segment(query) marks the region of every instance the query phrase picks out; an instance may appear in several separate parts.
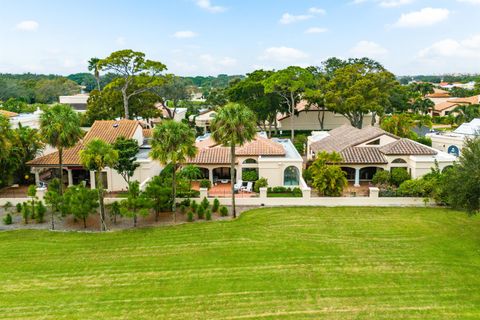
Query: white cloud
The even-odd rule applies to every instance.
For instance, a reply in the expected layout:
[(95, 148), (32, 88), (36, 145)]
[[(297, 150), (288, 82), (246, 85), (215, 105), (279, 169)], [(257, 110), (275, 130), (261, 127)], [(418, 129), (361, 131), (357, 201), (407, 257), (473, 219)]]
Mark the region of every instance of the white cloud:
[(210, 0), (195, 0), (196, 5), (201, 8), (212, 13), (218, 13), (223, 12), (227, 9), (225, 7), (213, 5)]
[(448, 9), (440, 8), (434, 8), (428, 7), (422, 9), (418, 11), (402, 14), (398, 21), (395, 24), (396, 27), (422, 27), (434, 25), (447, 19), (450, 13)]
[(279, 62), (284, 63), (293, 62), (297, 62), (298, 60), (302, 60), (308, 57), (309, 55), (300, 50), (293, 48), (281, 46), (282, 47), (273, 47), (267, 48), (259, 58), (261, 60), (265, 60)]
[(406, 5), (414, 2), (416, 0), (382, 0), (384, 1), (380, 1), (379, 5), (382, 7), (390, 8), (393, 7), (398, 7), (404, 5)]
[(312, 27), (305, 30), (306, 35), (307, 34), (315, 34), (324, 33), (328, 31), (328, 29), (327, 28), (313, 27)]
[(350, 51), (353, 56), (358, 57), (367, 57), (376, 58), (384, 56), (388, 53), (388, 50), (376, 43), (371, 41), (365, 41), (365, 40), (357, 43)]
[(34, 31), (38, 30), (39, 26), (39, 24), (37, 21), (31, 20), (26, 20), (18, 23), (15, 28), (18, 30), (25, 31)]
[(182, 31), (178, 31), (173, 34), (173, 37), (180, 39), (191, 38), (195, 37), (198, 35), (194, 32), (189, 30), (186, 30)]
[(313, 18), (313, 16), (311, 15), (293, 15), (289, 13), (284, 13), (281, 18), (279, 22), (282, 24), (289, 24), (301, 21), (304, 21)]
[(118, 46), (122, 46), (126, 45), (126, 39), (124, 37), (120, 36), (118, 37), (117, 37), (115, 41)]
[(458, 40), (447, 38), (434, 43), (430, 46), (421, 50), (418, 54), (418, 58), (435, 59), (441, 58), (460, 59), (480, 59), (480, 33), (469, 38), (461, 40)]
[(322, 9), (323, 8), (311, 7), (308, 11), (309, 13), (314, 14), (324, 15), (326, 14), (326, 10)]
[(478, 4), (476, 5), (480, 4), (480, 0), (456, 0), (459, 2), (469, 3), (472, 4)]

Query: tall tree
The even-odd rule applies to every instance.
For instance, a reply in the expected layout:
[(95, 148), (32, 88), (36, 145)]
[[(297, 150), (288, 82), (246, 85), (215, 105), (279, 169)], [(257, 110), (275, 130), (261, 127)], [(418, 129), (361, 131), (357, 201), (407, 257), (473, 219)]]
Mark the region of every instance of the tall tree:
[(97, 190), (92, 190), (81, 185), (72, 186), (67, 189), (64, 196), (64, 205), (73, 216), (77, 219), (83, 220), (84, 228), (87, 228), (86, 221), (89, 215), (95, 213), (95, 212), (99, 205), (98, 199)]
[(167, 112), (169, 119), (173, 119), (177, 112), (180, 102), (190, 100), (190, 95), (187, 89), (187, 85), (185, 81), (181, 78), (174, 75), (168, 75), (165, 77), (166, 81), (165, 84), (153, 90), (160, 98), (163, 109)]
[(99, 63), (100, 59), (96, 57), (92, 57), (88, 62), (88, 70), (92, 72), (92, 70), (97, 84), (97, 88), (100, 92), (101, 91), (100, 80), (100, 72)]
[(86, 169), (95, 172), (96, 187), (98, 191), (98, 196), (100, 207), (101, 230), (106, 231), (105, 216), (103, 180), (101, 177), (101, 173), (105, 167), (113, 168), (118, 161), (118, 152), (109, 144), (99, 139), (92, 139), (80, 153), (80, 162)]
[(255, 138), (256, 132), (256, 121), (254, 113), (249, 108), (244, 105), (236, 103), (229, 103), (218, 111), (216, 116), (211, 123), (212, 133), (212, 138), (218, 143), (230, 148), (230, 170), (231, 182), (232, 204), (233, 217), (236, 218), (235, 193), (234, 187), (235, 181), (236, 146), (241, 146)]
[(148, 203), (148, 199), (144, 197), (143, 193), (140, 189), (138, 180), (130, 182), (127, 194), (127, 198), (121, 202), (121, 214), (124, 216), (133, 217), (133, 227), (137, 227), (137, 219), (138, 215), (144, 216), (148, 215), (148, 211), (147, 207)]
[(283, 101), (288, 107), (288, 112), (290, 117), (291, 133), (291, 140), (294, 141), (294, 115), (296, 111), (297, 105), (302, 99), (302, 95), (306, 89), (312, 86), (314, 79), (312, 73), (302, 67), (291, 66), (287, 68), (276, 72), (264, 81), (265, 93), (275, 93), (281, 97)]
[(390, 91), (396, 83), (395, 76), (386, 70), (381, 70), (373, 69), (368, 65), (359, 63), (349, 64), (336, 70), (331, 79), (326, 86), (326, 92), (325, 97), (326, 107), (330, 110), (343, 115), (350, 121), (351, 125), (358, 128), (362, 128), (363, 124), (363, 119), (366, 114), (371, 114), (374, 118), (377, 114), (382, 115), (389, 104)]
[(454, 108), (453, 112), (451, 113), (455, 115), (455, 122), (459, 125), (466, 122), (469, 122), (476, 118), (480, 118), (480, 106), (479, 104), (475, 104), (473, 105), (460, 105)]
[[(163, 71), (166, 70), (166, 66), (161, 62), (145, 59), (144, 53), (127, 49), (118, 51), (112, 53), (107, 58), (99, 60), (98, 64), (99, 70), (111, 71), (116, 73), (119, 77), (112, 81), (107, 87), (118, 88), (122, 94), (124, 110), (124, 115), (126, 119), (130, 119), (129, 102), (131, 98), (137, 95), (151, 90), (165, 83), (165, 78), (160, 76)], [(133, 86), (137, 88), (134, 90), (128, 90)]]
[(22, 126), (19, 122), (19, 127), (14, 130), (14, 135), (12, 149), (12, 154), (18, 161), (18, 169), (16, 173), (17, 177), (21, 180), (26, 181), (26, 177), (28, 176), (29, 170), (26, 164), (28, 161), (32, 160), (39, 155), (45, 146), (45, 144), (42, 140), (42, 138), (38, 130), (27, 126)]
[(57, 179), (52, 179), (48, 185), (48, 189), (45, 195), (44, 199), (46, 203), (50, 208), (51, 218), (51, 226), (52, 230), (55, 230), (55, 216), (56, 216), (63, 212), (64, 208), (63, 203), (63, 198), (60, 193), (60, 181)]
[(63, 153), (64, 149), (72, 147), (79, 141), (83, 134), (80, 125), (80, 119), (78, 115), (70, 106), (66, 105), (57, 104), (44, 111), (40, 117), (40, 128), (41, 134), (44, 138), (45, 142), (58, 149), (59, 159), (60, 181), (61, 183), (60, 194), (63, 194)]
[(174, 217), (174, 221), (176, 222), (176, 193), (177, 187), (176, 174), (178, 166), (186, 162), (188, 158), (192, 158), (196, 155), (197, 149), (195, 145), (195, 133), (187, 124), (176, 122), (172, 120), (166, 120), (154, 128), (151, 144), (150, 158), (160, 161), (161, 164), (165, 165), (171, 163), (173, 167), (172, 178), (172, 188), (173, 200), (172, 209)]
[(342, 162), (342, 157), (336, 152), (329, 153), (325, 152), (318, 153), (315, 160), (308, 169), (313, 181), (312, 185), (321, 195), (328, 196), (340, 196), (344, 188), (348, 183), (346, 177), (346, 173), (337, 165)]
[(148, 182), (145, 191), (145, 195), (150, 201), (150, 206), (154, 209), (155, 215), (155, 221), (158, 221), (161, 210), (167, 208), (171, 208), (171, 197), (172, 191), (171, 187), (167, 186), (164, 182), (161, 176), (155, 176)]
[(412, 138), (413, 134), (412, 130), (415, 126), (414, 120), (410, 114), (397, 114), (382, 118), (381, 123), (381, 128), (384, 130), (400, 137), (408, 138)]
[(133, 139), (127, 139), (121, 135), (114, 143), (113, 147), (118, 153), (118, 161), (113, 167), (123, 178), (127, 184), (130, 184), (130, 180), (133, 175), (135, 171), (140, 165), (135, 161), (137, 160), (136, 156), (139, 151), (139, 147), (137, 141)]

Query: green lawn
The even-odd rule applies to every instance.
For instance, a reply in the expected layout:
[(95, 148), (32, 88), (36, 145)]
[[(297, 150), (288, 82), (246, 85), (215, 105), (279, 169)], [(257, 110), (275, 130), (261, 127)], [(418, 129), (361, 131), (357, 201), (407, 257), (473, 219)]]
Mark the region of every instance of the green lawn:
[(453, 211), (433, 209), (371, 208), (271, 208), (249, 211), (236, 221), (187, 224), (179, 226), (101, 234), (36, 231), (0, 232), (0, 314), (2, 319), (196, 319), (254, 319), (480, 319), (480, 218)]

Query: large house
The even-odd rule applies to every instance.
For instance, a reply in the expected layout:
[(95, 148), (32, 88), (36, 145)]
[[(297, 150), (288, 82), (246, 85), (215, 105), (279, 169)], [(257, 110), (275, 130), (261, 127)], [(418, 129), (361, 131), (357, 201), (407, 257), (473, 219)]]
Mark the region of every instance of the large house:
[(464, 146), (465, 139), (473, 138), (476, 136), (480, 136), (480, 118), (477, 118), (468, 123), (465, 123), (461, 125), (455, 130), (452, 132), (440, 132), (436, 133), (428, 134), (432, 141), (432, 146), (436, 149), (441, 150), (455, 156), (459, 156)]
[[(303, 160), (299, 153), (289, 139), (269, 139), (259, 134), (254, 140), (236, 148), (235, 183), (242, 180), (243, 171), (256, 171), (259, 178), (267, 178), (269, 186), (299, 186), (301, 183)], [(230, 152), (230, 148), (220, 145), (213, 140), (209, 134), (197, 138), (196, 144), (198, 151), (197, 155), (188, 161), (189, 164), (193, 164), (201, 169), (203, 173), (203, 177), (210, 180), (213, 184), (222, 183), (231, 183), (230, 178), (230, 167), (231, 161)]]
[[(153, 176), (158, 175), (161, 171), (160, 163), (149, 158), (150, 147), (148, 144), (149, 130), (144, 130), (138, 121), (132, 120), (96, 120), (84, 138), (73, 147), (63, 151), (63, 161), (65, 173), (69, 185), (80, 184), (84, 184), (95, 188), (94, 172), (90, 172), (81, 166), (80, 159), (80, 152), (88, 142), (94, 139), (100, 139), (112, 144), (120, 137), (136, 140), (140, 149), (137, 155), (137, 161), (140, 165), (136, 170), (132, 179), (141, 183)], [(39, 157), (27, 163), (31, 167), (31, 171), (35, 174), (35, 179), (37, 184), (41, 181), (51, 176), (53, 170), (59, 167), (59, 154), (57, 150), (53, 152)], [(104, 188), (110, 192), (126, 190), (127, 184), (118, 172), (110, 168), (106, 168), (101, 175)]]
[(480, 103), (480, 94), (475, 96), (468, 97), (462, 98), (448, 98), (443, 101), (436, 103), (431, 113), (432, 116), (446, 116), (452, 113), (456, 107), (463, 105), (467, 105), (478, 104)]
[(380, 170), (390, 170), (394, 168), (403, 168), (409, 172), (412, 178), (417, 178), (429, 173), (437, 162), (441, 170), (453, 164), (455, 157), (446, 153), (405, 138), (400, 138), (376, 127), (368, 126), (362, 129), (357, 129), (347, 124), (327, 132), (314, 132), (308, 139), (307, 151), (309, 160), (313, 160), (316, 154), (323, 151), (330, 152), (338, 152), (342, 157), (341, 167), (347, 174), (347, 179), (354, 182), (354, 186), (359, 186), (361, 182), (371, 181), (375, 173)]
[(73, 95), (65, 96), (59, 96), (59, 102), (62, 104), (66, 104), (70, 105), (73, 109), (79, 112), (85, 112), (87, 109), (87, 103), (89, 96), (89, 94), (85, 93), (82, 93)]

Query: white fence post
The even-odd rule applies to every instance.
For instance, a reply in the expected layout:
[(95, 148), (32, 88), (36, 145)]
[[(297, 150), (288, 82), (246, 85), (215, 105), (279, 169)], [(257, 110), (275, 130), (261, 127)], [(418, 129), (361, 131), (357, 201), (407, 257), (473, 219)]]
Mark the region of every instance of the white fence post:
[(200, 195), (200, 199), (207, 198), (208, 198), (208, 189), (206, 188), (201, 188), (199, 189)]
[(264, 187), (260, 188), (259, 187), (260, 194), (260, 198), (265, 199), (267, 198), (267, 192), (268, 188)]
[(303, 187), (305, 188), (302, 188), (302, 197), (305, 198), (311, 198), (311, 188), (307, 187)]
[(379, 198), (379, 188), (375, 187), (370, 187), (369, 190), (369, 197), (372, 198)]
[(36, 195), (40, 201), (43, 201), (45, 194), (47, 190), (47, 188), (37, 188), (36, 191)]

